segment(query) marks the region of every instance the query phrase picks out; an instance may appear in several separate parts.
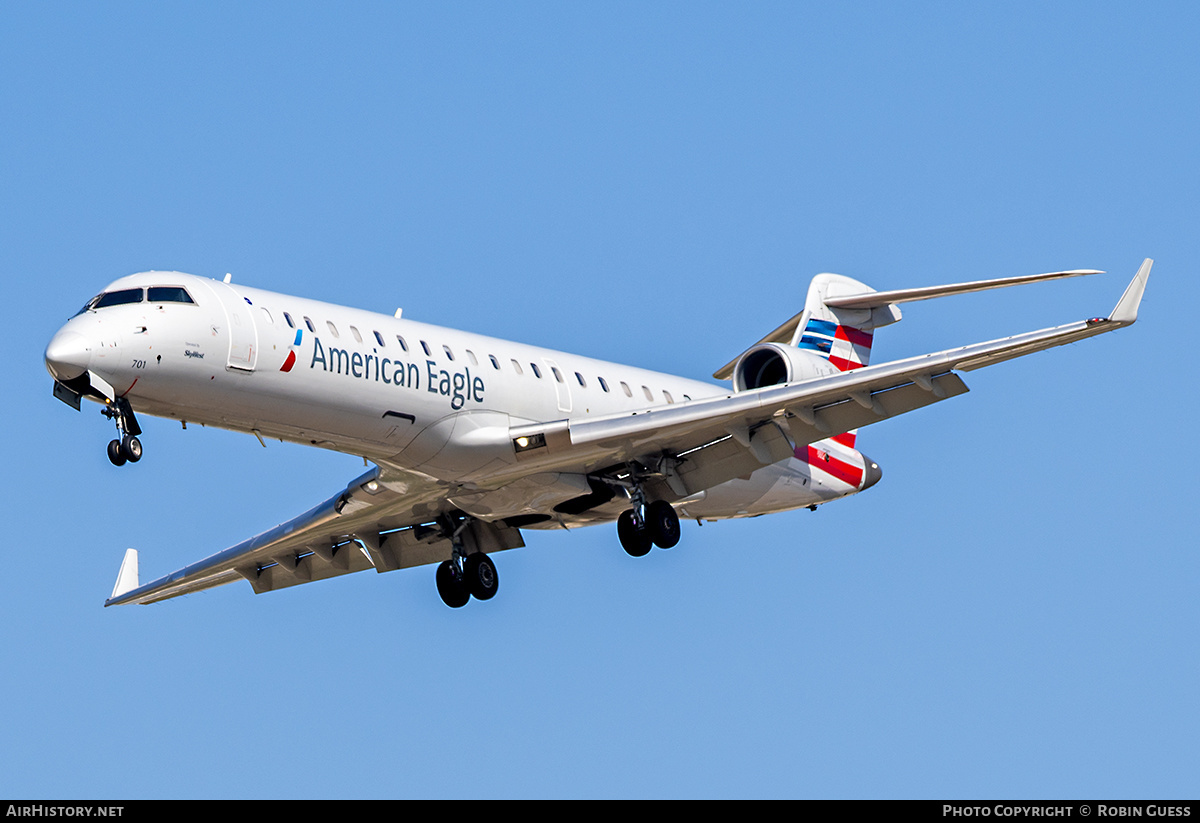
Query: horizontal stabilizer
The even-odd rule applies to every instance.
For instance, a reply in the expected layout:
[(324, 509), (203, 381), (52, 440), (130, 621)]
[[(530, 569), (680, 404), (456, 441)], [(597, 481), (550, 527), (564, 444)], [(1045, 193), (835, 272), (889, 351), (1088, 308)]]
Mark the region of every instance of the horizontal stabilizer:
[(835, 308), (865, 309), (905, 302), (910, 302), (1043, 281), (1103, 273), (1102, 271), (1080, 269), (1039, 274), (961, 283), (947, 285), (885, 291), (877, 291), (854, 295), (826, 298), (825, 304)]

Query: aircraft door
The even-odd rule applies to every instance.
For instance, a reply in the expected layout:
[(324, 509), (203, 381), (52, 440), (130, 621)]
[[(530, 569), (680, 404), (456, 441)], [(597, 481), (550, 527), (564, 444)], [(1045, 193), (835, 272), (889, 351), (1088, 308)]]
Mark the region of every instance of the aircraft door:
[(557, 407), (560, 412), (568, 413), (572, 411), (573, 406), (570, 391), (570, 386), (566, 376), (553, 360), (543, 358), (542, 361), (550, 372), (548, 376), (552, 380), (556, 394)]
[(225, 315), (229, 342), (227, 361), (227, 369), (245, 371), (254, 371), (257, 360), (259, 344), (257, 331), (251, 303), (228, 284), (215, 282), (211, 284)]

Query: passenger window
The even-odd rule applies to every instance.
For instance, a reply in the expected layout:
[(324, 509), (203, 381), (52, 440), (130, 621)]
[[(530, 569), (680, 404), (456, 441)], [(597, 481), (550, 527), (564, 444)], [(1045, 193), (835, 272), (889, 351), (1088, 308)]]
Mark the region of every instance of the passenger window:
[(597, 377), (598, 381), (603, 391), (607, 393), (609, 392), (609, 388), (607, 382), (601, 377)]
[(668, 404), (673, 404), (674, 400), (668, 390), (663, 390), (663, 394), (665, 399)]
[(315, 326), (313, 322), (309, 317), (305, 316), (304, 319), (306, 325), (310, 332), (315, 333)]
[(562, 383), (564, 382), (563, 378), (560, 372), (557, 368), (552, 366), (551, 369), (554, 376), (557, 382)]
[(407, 352), (408, 348), (406, 342), (402, 336), (398, 335), (397, 334), (396, 338), (403, 351)]
[(648, 401), (653, 402), (654, 399), (653, 394), (647, 386), (643, 385), (642, 387), (645, 395)]
[(443, 349), (445, 353), (450, 361), (454, 361), (454, 356), (451, 349), (448, 345), (443, 345)]
[(359, 331), (355, 326), (351, 325), (350, 328), (353, 336), (357, 342), (362, 343), (363, 339)]
[(472, 365), (478, 365), (477, 360), (474, 354), (471, 350), (466, 350), (466, 353), (471, 364)]
[(293, 319), (288, 312), (284, 312), (283, 316), (286, 322), (290, 328), (295, 328), (295, 323)]
[(384, 337), (377, 331), (373, 332), (375, 338), (377, 342), (380, 347), (385, 347)]
[(331, 321), (327, 321), (327, 325), (330, 332), (335, 338), (339, 338), (340, 336), (333, 322)]
[(487, 355), (493, 366), (496, 370), (500, 370), (500, 366), (497, 359), (494, 355)]
[(620, 385), (626, 396), (631, 398), (633, 396), (630, 387), (624, 381), (620, 381)]
[(181, 287), (150, 287), (148, 290), (148, 301), (154, 303), (164, 303), (168, 302), (193, 304), (194, 302), (186, 290)]
[(267, 324), (273, 325), (273, 318), (269, 310), (265, 307), (260, 307), (261, 310), (266, 320)]
[(540, 379), (542, 376), (540, 371), (537, 365), (531, 362), (531, 367), (533, 372), (536, 377)]
[(511, 362), (517, 375), (522, 375), (523, 373), (522, 368), (519, 362), (514, 359)]
[(584, 377), (578, 372), (576, 372), (575, 375), (580, 386), (586, 388), (586, 383)]
[(427, 343), (422, 339), (420, 342), (422, 348), (427, 356), (431, 356), (431, 352), (430, 348)]

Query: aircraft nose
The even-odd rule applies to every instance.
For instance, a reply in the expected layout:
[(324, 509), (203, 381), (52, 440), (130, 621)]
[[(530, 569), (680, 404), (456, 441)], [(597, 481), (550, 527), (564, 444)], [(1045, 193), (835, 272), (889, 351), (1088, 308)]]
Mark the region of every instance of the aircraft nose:
[(76, 378), (86, 373), (90, 364), (92, 348), (87, 338), (77, 332), (64, 329), (57, 332), (48, 345), (45, 352), (45, 362), (48, 370), (55, 379), (61, 382)]
[(865, 474), (865, 479), (863, 487), (864, 491), (879, 482), (882, 477), (882, 471), (878, 464), (864, 454)]

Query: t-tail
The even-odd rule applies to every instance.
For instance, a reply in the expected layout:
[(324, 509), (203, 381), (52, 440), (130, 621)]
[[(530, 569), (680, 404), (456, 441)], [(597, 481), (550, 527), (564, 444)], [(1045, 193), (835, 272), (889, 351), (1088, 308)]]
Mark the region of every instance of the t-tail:
[[(803, 310), (775, 329), (738, 357), (714, 373), (717, 379), (731, 379), (736, 392), (772, 385), (797, 382), (841, 372), (848, 372), (869, 365), (875, 330), (903, 319), (898, 304), (1049, 280), (1102, 273), (1096, 270), (1081, 269), (919, 288), (878, 291), (853, 278), (831, 273), (819, 274), (811, 281)], [(867, 489), (878, 477), (878, 466), (856, 450), (856, 430), (850, 430), (811, 444), (797, 444), (795, 455), (800, 460), (822, 470), (832, 468), (832, 476), (849, 485)]]

